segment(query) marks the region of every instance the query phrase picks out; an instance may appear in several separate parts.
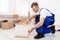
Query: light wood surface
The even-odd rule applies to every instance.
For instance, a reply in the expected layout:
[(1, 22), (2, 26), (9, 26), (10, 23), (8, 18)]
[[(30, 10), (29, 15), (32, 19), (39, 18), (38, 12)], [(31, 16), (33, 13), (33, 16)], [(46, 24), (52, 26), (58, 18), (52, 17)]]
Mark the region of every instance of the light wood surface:
[(28, 32), (28, 36), (14, 36), (17, 38), (29, 38), (30, 34)]

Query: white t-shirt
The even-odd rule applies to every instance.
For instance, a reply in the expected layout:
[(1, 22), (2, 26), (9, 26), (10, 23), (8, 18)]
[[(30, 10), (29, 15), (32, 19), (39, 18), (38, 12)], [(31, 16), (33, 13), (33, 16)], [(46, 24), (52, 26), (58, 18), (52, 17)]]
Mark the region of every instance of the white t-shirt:
[[(50, 14), (50, 12), (45, 9), (42, 9), (40, 12), (40, 18), (46, 18), (46, 16), (52, 16), (52, 14)], [(37, 12), (36, 15), (39, 15), (39, 12)]]

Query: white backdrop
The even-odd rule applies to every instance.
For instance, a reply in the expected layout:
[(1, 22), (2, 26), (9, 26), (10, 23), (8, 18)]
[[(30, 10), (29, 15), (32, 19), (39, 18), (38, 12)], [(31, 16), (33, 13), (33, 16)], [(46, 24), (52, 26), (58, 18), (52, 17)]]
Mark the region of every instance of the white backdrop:
[(47, 8), (57, 16), (55, 18), (56, 22), (55, 23), (59, 25), (60, 23), (60, 0), (0, 0), (0, 14), (11, 14), (18, 13), (20, 15), (26, 15), (27, 16), (28, 15), (28, 11), (31, 11), (30, 4), (31, 6), (31, 3), (35, 1), (39, 3), (41, 9), (42, 8)]

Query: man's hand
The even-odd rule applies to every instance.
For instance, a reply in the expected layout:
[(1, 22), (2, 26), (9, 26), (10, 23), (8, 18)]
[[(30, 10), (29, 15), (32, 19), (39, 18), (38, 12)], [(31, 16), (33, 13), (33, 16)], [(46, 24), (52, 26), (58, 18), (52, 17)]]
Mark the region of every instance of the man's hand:
[(28, 20), (26, 20), (26, 23), (29, 24), (31, 22)]
[(28, 30), (28, 33), (30, 33), (35, 29), (32, 28)]
[(30, 33), (34, 30), (31, 29), (27, 31), (29, 32), (27, 33)]

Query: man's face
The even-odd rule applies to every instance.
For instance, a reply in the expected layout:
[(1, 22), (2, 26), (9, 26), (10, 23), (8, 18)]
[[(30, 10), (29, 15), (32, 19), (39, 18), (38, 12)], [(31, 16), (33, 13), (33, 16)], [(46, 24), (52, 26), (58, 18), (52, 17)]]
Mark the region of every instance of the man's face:
[(32, 9), (34, 12), (38, 12), (39, 11), (39, 7), (33, 6)]

